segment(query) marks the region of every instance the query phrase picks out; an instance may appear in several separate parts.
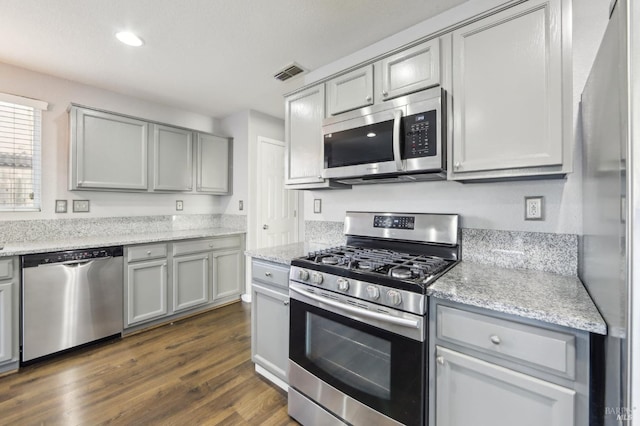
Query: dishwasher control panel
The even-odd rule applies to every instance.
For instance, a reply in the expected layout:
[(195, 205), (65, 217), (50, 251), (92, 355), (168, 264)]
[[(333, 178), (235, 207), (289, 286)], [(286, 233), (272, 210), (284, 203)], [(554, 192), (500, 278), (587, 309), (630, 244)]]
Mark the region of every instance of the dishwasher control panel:
[(40, 265), (74, 262), (79, 262), (92, 259), (123, 256), (123, 246), (110, 247), (76, 250), (27, 255), (22, 257), (22, 267), (34, 267)]

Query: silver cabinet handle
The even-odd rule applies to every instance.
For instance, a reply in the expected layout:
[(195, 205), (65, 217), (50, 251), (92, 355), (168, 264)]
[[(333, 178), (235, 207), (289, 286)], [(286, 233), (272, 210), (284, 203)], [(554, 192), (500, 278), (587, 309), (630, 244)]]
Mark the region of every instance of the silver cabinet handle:
[(145, 253), (149, 256), (150, 256), (152, 252), (150, 251), (152, 250), (149, 250)]
[(270, 229), (268, 228), (270, 227), (266, 224), (264, 224), (262, 228), (264, 230)]
[(458, 170), (462, 167), (461, 166), (460, 162), (456, 162), (454, 166), (455, 169)]
[(272, 273), (270, 272), (265, 272), (265, 276), (270, 277), (272, 276)]
[(365, 100), (367, 101), (365, 102), (370, 102), (372, 101), (372, 97), (371, 96), (367, 96)]
[(441, 365), (444, 365), (445, 361), (443, 356), (439, 356), (436, 358), (436, 362)]
[(501, 343), (501, 339), (497, 335), (494, 335), (490, 336), (490, 339), (493, 344), (498, 345)]
[(288, 306), (289, 305), (289, 301), (283, 301), (284, 306)]
[(387, 97), (388, 96), (388, 92), (387, 91), (383, 91), (382, 94), (383, 97)]

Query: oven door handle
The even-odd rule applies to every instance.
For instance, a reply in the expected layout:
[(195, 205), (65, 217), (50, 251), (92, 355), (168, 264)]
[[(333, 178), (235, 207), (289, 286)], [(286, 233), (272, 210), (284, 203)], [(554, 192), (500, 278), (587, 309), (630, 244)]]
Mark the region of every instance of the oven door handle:
[(397, 171), (402, 171), (403, 167), (401, 155), (401, 134), (400, 136), (401, 128), (401, 122), (403, 111), (399, 109), (394, 111), (393, 137), (393, 152), (394, 160), (396, 165)]
[(318, 302), (346, 312), (386, 322), (388, 323), (405, 327), (419, 329), (420, 325), (419, 321), (410, 319), (393, 317), (382, 313), (374, 312), (364, 309), (347, 305), (346, 304), (322, 297), (290, 286), (289, 289), (303, 296)]

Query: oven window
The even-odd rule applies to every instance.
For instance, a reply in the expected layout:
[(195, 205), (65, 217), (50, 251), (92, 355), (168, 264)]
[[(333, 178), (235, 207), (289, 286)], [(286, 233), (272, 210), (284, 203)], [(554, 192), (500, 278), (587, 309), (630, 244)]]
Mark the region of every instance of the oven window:
[(351, 129), (333, 133), (324, 137), (325, 166), (329, 168), (382, 162), (389, 161), (393, 161), (393, 120), (367, 125), (355, 129)]
[(307, 317), (307, 332), (306, 357), (312, 361), (320, 368), (335, 378), (361, 391), (378, 398), (390, 400), (391, 372), (391, 342), (355, 329), (345, 327), (339, 323), (308, 312)]

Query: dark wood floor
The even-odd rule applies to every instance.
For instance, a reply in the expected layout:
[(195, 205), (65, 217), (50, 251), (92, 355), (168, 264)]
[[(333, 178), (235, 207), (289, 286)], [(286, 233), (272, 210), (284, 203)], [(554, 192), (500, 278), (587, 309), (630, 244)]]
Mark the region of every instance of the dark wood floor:
[(250, 358), (250, 306), (242, 303), (236, 303), (204, 314), (135, 335), (84, 349), (22, 368), (18, 373), (0, 377), (0, 424), (25, 425), (88, 425), (107, 424), (139, 425), (143, 424), (164, 425), (293, 425), (298, 424), (287, 416), (285, 393), (256, 374)]

